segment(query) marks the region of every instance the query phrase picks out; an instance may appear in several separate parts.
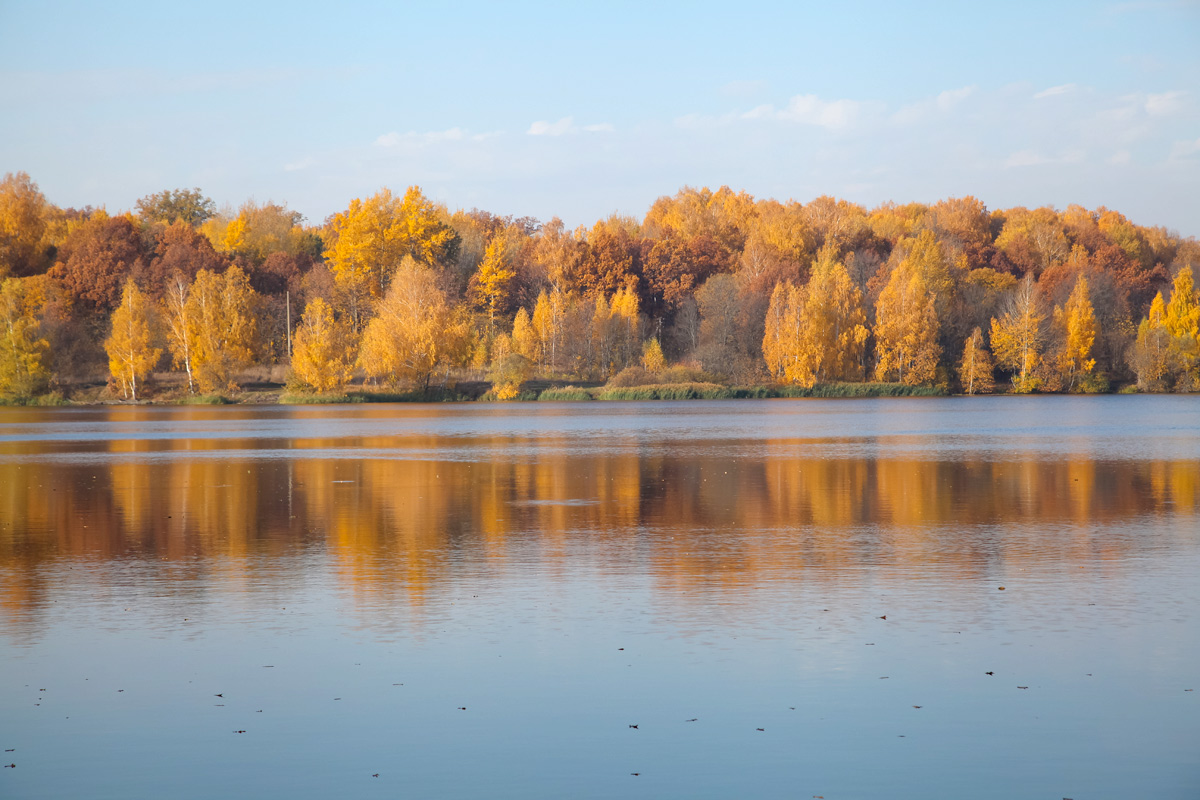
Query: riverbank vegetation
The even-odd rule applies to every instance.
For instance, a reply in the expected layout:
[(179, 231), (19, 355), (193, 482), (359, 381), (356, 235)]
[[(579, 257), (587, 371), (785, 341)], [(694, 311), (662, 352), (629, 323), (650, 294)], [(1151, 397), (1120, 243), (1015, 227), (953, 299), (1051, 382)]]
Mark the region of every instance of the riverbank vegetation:
[(57, 208), (26, 174), (18, 172), (0, 181), (0, 397), (9, 402), (123, 401), (205, 402), (204, 398), (299, 402), (367, 402), (380, 399), (653, 399), (706, 397), (871, 396), (921, 393), (1191, 391), (1200, 388), (1200, 305), (1194, 280), (1200, 244), (1161, 228), (1141, 226), (1110, 209), (990, 209), (973, 197), (867, 208), (827, 196), (805, 203), (757, 200), (742, 192), (686, 188), (657, 200), (642, 219), (616, 216), (582, 227), (438, 206), (413, 186), (401, 196), (384, 189), (316, 225), (274, 201), (221, 210), (198, 189), (168, 190), (142, 198), (131, 212)]

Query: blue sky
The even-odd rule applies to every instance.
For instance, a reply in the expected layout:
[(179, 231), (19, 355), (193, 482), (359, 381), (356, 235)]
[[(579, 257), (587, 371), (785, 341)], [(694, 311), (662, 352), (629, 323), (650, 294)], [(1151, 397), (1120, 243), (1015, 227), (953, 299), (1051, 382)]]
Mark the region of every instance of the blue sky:
[(1200, 235), (1200, 2), (924, 3), (639, 3), (277, 4), (40, 3), (0, 0), (0, 172), (26, 170), (55, 204), (130, 209), (137, 198), (161, 189), (198, 186), (222, 206), (250, 199), (283, 201), (315, 222), (386, 185), (398, 191), (413, 183), (448, 205), (586, 224), (615, 211), (641, 217), (655, 198), (687, 185), (741, 188), (756, 196), (805, 201), (826, 193), (868, 205), (974, 194), (991, 207), (1081, 204), (1117, 208), (1139, 223)]

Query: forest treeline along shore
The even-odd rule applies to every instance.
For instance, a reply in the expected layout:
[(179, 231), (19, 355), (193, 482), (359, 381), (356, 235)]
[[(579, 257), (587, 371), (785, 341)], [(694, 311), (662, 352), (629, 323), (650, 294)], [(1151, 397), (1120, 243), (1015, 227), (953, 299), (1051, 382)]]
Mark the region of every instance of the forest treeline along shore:
[(1161, 228), (1137, 225), (1117, 211), (1082, 207), (990, 210), (974, 197), (868, 208), (826, 196), (804, 203), (756, 199), (741, 191), (686, 188), (657, 200), (642, 220), (616, 215), (570, 231), (562, 222), (450, 209), (430, 201), (415, 185), (399, 196), (386, 188), (315, 225), (275, 201), (221, 211), (198, 189), (169, 189), (140, 199), (131, 213), (56, 207), (25, 173), (7, 174), (0, 186), (0, 396), (13, 403), (82, 396), (91, 384), (94, 399), (135, 400), (228, 394), (249, 374), (285, 376), (292, 394), (335, 394), (362, 380), (371, 391), (450, 392), (457, 385), (490, 380), (493, 399), (520, 397), (528, 385), (606, 384), (613, 396), (701, 396), (703, 386), (781, 387), (782, 393), (874, 382), (968, 394), (1006, 392), (1194, 391), (1200, 387), (1200, 307), (1193, 272), (1200, 260), (1200, 243)]

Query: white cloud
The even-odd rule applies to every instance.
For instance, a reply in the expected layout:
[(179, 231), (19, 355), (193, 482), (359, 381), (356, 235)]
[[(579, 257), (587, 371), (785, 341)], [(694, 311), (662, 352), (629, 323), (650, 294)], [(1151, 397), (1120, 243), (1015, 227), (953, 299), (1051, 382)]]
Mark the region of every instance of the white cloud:
[(918, 123), (937, 113), (945, 113), (950, 111), (977, 91), (975, 84), (957, 89), (944, 91), (935, 96), (902, 107), (892, 114), (889, 120), (893, 123), (903, 125), (910, 125)]
[(573, 123), (573, 117), (567, 116), (553, 123), (545, 121), (537, 121), (533, 122), (527, 132), (528, 135), (540, 136), (560, 136), (571, 132), (575, 130)]
[(771, 104), (761, 105), (741, 115), (743, 119), (779, 120), (822, 127), (833, 130), (843, 129), (851, 126), (862, 109), (864, 104), (852, 100), (844, 99), (825, 101), (813, 94), (793, 96), (785, 108), (777, 109)]
[(535, 121), (526, 132), (529, 136), (560, 136), (579, 133), (581, 131), (589, 133), (610, 133), (616, 131), (612, 123), (597, 123), (580, 126), (575, 125), (573, 116), (569, 116), (552, 123), (543, 120)]
[[(381, 135), (375, 140), (375, 144), (382, 147), (395, 147), (407, 144), (431, 144), (450, 141), (461, 141), (467, 138), (467, 133), (461, 128), (455, 127), (442, 131), (434, 131), (421, 133), (412, 131), (402, 134), (395, 132), (391, 132)], [(478, 135), (470, 138), (479, 139)]]
[(1172, 144), (1169, 159), (1174, 160), (1188, 159), (1200, 153), (1200, 138), (1189, 141), (1176, 141)]
[(1129, 164), (1131, 161), (1131, 154), (1129, 150), (1123, 150), (1125, 149), (1114, 152), (1106, 161), (1107, 164), (1120, 166)]
[(1154, 116), (1168, 115), (1179, 111), (1183, 106), (1182, 100), (1186, 93), (1181, 91), (1171, 91), (1163, 93), (1148, 95), (1144, 104), (1144, 108), (1147, 114)]
[(949, 110), (973, 94), (977, 88), (974, 84), (959, 89), (943, 91), (936, 97), (936, 104), (939, 109), (945, 111)]
[(1060, 85), (1051, 87), (1038, 92), (1032, 96), (1036, 99), (1043, 99), (1049, 97), (1067, 94), (1075, 91), (1078, 87), (1073, 83)]

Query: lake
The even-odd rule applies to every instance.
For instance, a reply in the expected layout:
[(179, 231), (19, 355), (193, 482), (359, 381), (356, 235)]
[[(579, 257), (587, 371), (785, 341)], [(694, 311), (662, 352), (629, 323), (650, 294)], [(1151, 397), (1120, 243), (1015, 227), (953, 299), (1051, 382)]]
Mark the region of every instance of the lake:
[(423, 798), (679, 797), (714, 798), (1195, 798), (1200, 796), (1200, 400), (1182, 395), (626, 403), (0, 409), (0, 753), (2, 798), (418, 797)]

